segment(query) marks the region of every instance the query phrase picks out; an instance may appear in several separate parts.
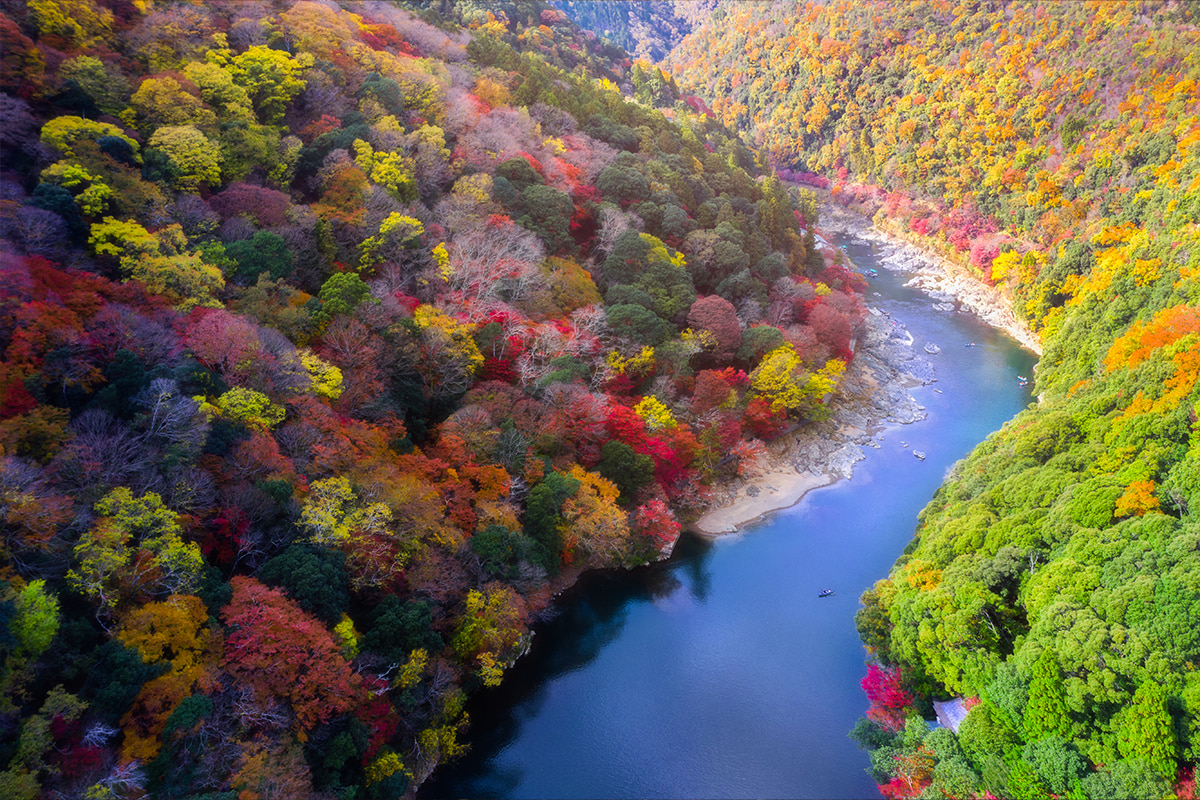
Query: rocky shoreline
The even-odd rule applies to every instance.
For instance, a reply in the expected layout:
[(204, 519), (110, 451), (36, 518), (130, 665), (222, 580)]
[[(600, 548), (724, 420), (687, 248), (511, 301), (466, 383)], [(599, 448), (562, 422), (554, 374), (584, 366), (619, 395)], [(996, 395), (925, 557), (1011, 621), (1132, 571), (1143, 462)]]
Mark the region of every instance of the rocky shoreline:
[[(874, 311), (868, 315), (858, 339), (855, 356), (831, 401), (832, 414), (828, 420), (810, 423), (768, 444), (769, 460), (761, 475), (722, 486), (712, 508), (689, 526), (696, 533), (710, 537), (735, 532), (771, 513), (794, 506), (811, 490), (851, 477), (855, 464), (865, 457), (864, 447), (880, 447), (875, 437), (885, 423), (906, 424), (925, 418), (925, 410), (909, 392), (910, 388), (937, 380), (932, 364), (913, 345), (913, 338), (902, 324)], [(836, 226), (821, 226), (828, 230), (843, 230)], [(896, 269), (905, 269), (897, 259)]]
[(881, 246), (884, 251), (884, 265), (891, 270), (914, 273), (907, 285), (920, 289), (930, 296), (935, 306), (941, 310), (972, 313), (991, 326), (1006, 332), (1027, 349), (1040, 356), (1042, 352), (1041, 342), (1037, 335), (1016, 318), (1009, 299), (1000, 291), (982, 282), (960, 266), (922, 245), (919, 238), (904, 231), (886, 229), (887, 220), (879, 220), (877, 225), (861, 215), (837, 205), (827, 203), (821, 206), (822, 228), (830, 231), (847, 232)]
[(925, 418), (925, 409), (913, 397), (908, 389), (934, 380), (933, 366), (913, 349), (911, 337), (902, 326), (880, 315), (871, 314), (866, 320), (864, 333), (860, 336), (857, 352), (831, 401), (832, 415), (825, 421), (812, 422), (768, 444), (769, 460), (763, 472), (752, 478), (725, 484), (713, 507), (690, 526), (696, 534), (711, 536), (735, 532), (770, 513), (796, 505), (808, 491), (851, 477), (855, 463), (865, 458), (864, 447), (880, 447), (875, 437), (885, 423), (906, 424)]
[[(925, 418), (925, 411), (908, 389), (937, 380), (932, 363), (914, 345), (906, 327), (873, 309), (865, 321), (855, 356), (831, 402), (832, 414), (828, 420), (809, 423), (769, 444), (769, 461), (760, 475), (726, 484), (719, 489), (712, 507), (689, 527), (702, 536), (715, 536), (736, 532), (769, 514), (795, 505), (810, 491), (851, 477), (855, 464), (865, 457), (864, 447), (880, 447), (875, 436), (885, 424), (907, 424)], [(1017, 320), (1005, 298), (946, 259), (880, 229), (863, 217), (842, 207), (826, 203), (821, 208), (822, 229), (827, 232), (848, 233), (883, 246), (880, 266), (893, 271), (913, 274), (907, 284), (927, 293), (937, 310), (973, 313), (992, 326), (1007, 332), (1025, 347), (1040, 355), (1042, 349), (1036, 336)]]

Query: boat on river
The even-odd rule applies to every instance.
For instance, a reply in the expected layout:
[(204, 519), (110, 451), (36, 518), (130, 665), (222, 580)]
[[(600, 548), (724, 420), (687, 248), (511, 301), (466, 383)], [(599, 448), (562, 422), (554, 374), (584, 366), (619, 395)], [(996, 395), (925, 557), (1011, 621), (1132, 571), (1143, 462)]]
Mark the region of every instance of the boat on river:
[(835, 592), (831, 589), (826, 588), (820, 591), (817, 597), (822, 598), (832, 596)]
[[(829, 736), (829, 730), (850, 730), (865, 706), (859, 683), (866, 673), (858, 634), (834, 599), (839, 586), (871, 586), (912, 538), (918, 514), (940, 483), (952, 456), (989, 435), (1029, 404), (1028, 392), (1016, 385), (1016, 372), (1031, 379), (1034, 356), (1006, 336), (982, 327), (976, 318), (937, 313), (879, 267), (880, 307), (907, 326), (889, 340), (917, 357), (938, 362), (938, 381), (915, 392), (930, 412), (928, 420), (886, 428), (881, 450), (869, 448), (854, 477), (831, 490), (809, 492), (799, 512), (777, 514), (735, 541), (682, 538), (675, 557), (634, 573), (604, 573), (584, 580), (561, 598), (561, 610), (538, 629), (533, 649), (509, 675), (512, 686), (471, 704), (470, 750), (461, 760), (444, 765), (418, 799), (445, 797), (681, 796), (865, 797), (878, 794), (868, 759), (848, 736)], [(734, 740), (760, 752), (783, 756), (747, 759)], [(875, 267), (876, 252), (862, 245), (861, 267)], [(712, 685), (735, 683), (746, 691), (713, 693)], [(930, 357), (921, 350), (927, 341), (942, 345), (942, 354)], [(727, 647), (730, 629), (741, 631), (736, 649)], [(913, 463), (913, 449), (927, 453), (926, 462)], [(814, 649), (809, 631), (820, 631), (821, 646)], [(804, 595), (831, 603), (804, 603)], [(883, 332), (894, 330), (881, 314)], [(686, 702), (702, 695), (706, 703)]]

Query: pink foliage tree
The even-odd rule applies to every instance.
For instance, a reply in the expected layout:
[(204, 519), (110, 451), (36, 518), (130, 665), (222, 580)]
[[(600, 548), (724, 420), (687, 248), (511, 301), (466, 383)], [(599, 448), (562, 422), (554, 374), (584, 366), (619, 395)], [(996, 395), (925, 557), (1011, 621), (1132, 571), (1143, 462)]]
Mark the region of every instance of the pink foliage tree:
[(890, 731), (898, 731), (904, 728), (908, 709), (913, 701), (912, 695), (906, 690), (898, 667), (883, 667), (874, 663), (869, 666), (867, 675), (863, 678), (861, 685), (871, 704), (867, 713), (867, 717)]
[(244, 183), (234, 183), (209, 199), (209, 204), (225, 219), (238, 216), (252, 217), (260, 227), (277, 227), (286, 224), (286, 213), (291, 204), (290, 196), (283, 192), (263, 187), (254, 186)]
[(735, 307), (726, 299), (717, 294), (697, 299), (690, 308), (687, 319), (688, 325), (694, 329), (707, 331), (711, 333), (715, 340), (715, 350), (714, 354), (718, 361), (728, 361), (742, 343), (742, 332)]

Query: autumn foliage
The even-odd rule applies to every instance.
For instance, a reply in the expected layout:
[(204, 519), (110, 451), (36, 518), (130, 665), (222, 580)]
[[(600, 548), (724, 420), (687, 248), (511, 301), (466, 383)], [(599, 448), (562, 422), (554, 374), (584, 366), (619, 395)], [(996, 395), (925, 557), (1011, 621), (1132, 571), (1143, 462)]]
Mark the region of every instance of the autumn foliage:
[[(786, 179), (827, 188), (833, 201), (870, 216), (885, 230), (930, 252), (987, 285), (1040, 340), (1043, 352), (1035, 377), (1037, 402), (955, 467), (921, 516), (917, 535), (889, 577), (865, 595), (857, 626), (877, 662), (863, 684), (872, 704), (855, 735), (872, 753), (872, 772), (885, 796), (1163, 796), (1194, 791), (1186, 766), (1195, 760), (1191, 667), (1200, 651), (1194, 638), (1179, 636), (1197, 603), (1195, 562), (1190, 557), (1200, 478), (1196, 428), (1200, 359), (1197, 353), (1197, 191), (1200, 187), (1200, 104), (1193, 57), (1199, 44), (1192, 10), (1170, 4), (1101, 3), (960, 4), (936, 1), (913, 5), (870, 2), (728, 7), (718, 23), (699, 26), (666, 59), (682, 92), (699, 95), (718, 119), (743, 127)], [(927, 699), (979, 697), (956, 735), (926, 727), (896, 688), (901, 673), (915, 709)], [(761, 389), (741, 420), (764, 432), (790, 362), (780, 352), (750, 373)], [(837, 354), (845, 334), (819, 298), (803, 291), (792, 298), (792, 312)], [(719, 386), (696, 378), (707, 399)]]
[(873, 663), (868, 666), (867, 674), (862, 680), (862, 687), (871, 705), (868, 711), (868, 718), (894, 732), (902, 729), (914, 698), (903, 686), (899, 670), (894, 667), (889, 668)]
[[(15, 739), (0, 763), (0, 783), (24, 796), (402, 796), (440, 761), (460, 753), (466, 693), (497, 682), (526, 646), (530, 622), (578, 569), (634, 566), (665, 557), (722, 481), (756, 468), (767, 436), (821, 412), (849, 339), (862, 321), (861, 284), (798, 238), (794, 202), (817, 223), (813, 197), (793, 198), (739, 135), (681, 97), (670, 75), (577, 28), (564, 13), (534, 5), (429, 9), (315, 2), (179, 4), (38, 0), (0, 12), (0, 650)], [(751, 379), (797, 319), (793, 298), (827, 288), (810, 334), (790, 337), (792, 360), (770, 388)], [(802, 381), (815, 402), (775, 402)]]
[(365, 698), (361, 677), (352, 671), (329, 632), (321, 622), (306, 614), (279, 590), (267, 588), (252, 578), (237, 576), (231, 580), (232, 599), (222, 612), (222, 620), (228, 627), (223, 662), (226, 668), (254, 690), (259, 701), (265, 703), (277, 698), (288, 704), (301, 731), (306, 731), (333, 716), (351, 709)]

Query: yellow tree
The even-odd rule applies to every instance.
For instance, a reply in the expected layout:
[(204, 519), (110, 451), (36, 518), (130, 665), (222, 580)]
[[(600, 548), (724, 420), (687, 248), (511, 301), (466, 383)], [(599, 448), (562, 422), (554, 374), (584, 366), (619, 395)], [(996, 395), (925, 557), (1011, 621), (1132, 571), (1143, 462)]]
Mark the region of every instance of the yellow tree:
[(214, 36), (220, 46), (206, 54), (209, 61), (228, 70), (234, 82), (246, 90), (262, 121), (269, 124), (274, 124), (280, 121), (293, 97), (305, 88), (304, 74), (314, 61), (312, 53), (302, 53), (295, 57), (283, 51), (260, 45), (251, 46), (244, 52), (236, 55), (223, 45), (224, 34), (218, 34)]
[(210, 140), (195, 126), (189, 125), (169, 125), (158, 128), (149, 138), (148, 145), (166, 154), (175, 170), (173, 182), (180, 191), (195, 193), (203, 186), (214, 186), (221, 182), (222, 155), (219, 146)]
[(343, 388), (343, 374), (339, 368), (328, 363), (320, 358), (309, 349), (305, 348), (299, 351), (300, 362), (311, 379), (313, 392), (319, 396), (334, 400), (341, 396)]
[(212, 687), (212, 674), (220, 652), (220, 639), (207, 624), (208, 614), (203, 602), (193, 595), (173, 595), (164, 601), (146, 604), (126, 617), (117, 633), (117, 638), (128, 647), (137, 650), (145, 664), (169, 664), (168, 671), (144, 684), (122, 721), (124, 735), (122, 753), (124, 757), (148, 760), (156, 755), (161, 745), (160, 736), (170, 715), (181, 702), (196, 691), (204, 691)]
[(28, 584), (14, 595), (16, 613), (10, 624), (10, 630), (16, 640), (15, 655), (36, 659), (49, 647), (59, 627), (59, 603), (55, 593), (45, 591), (45, 580), (37, 580)]
[(82, 166), (67, 160), (63, 160), (43, 170), (41, 176), (43, 182), (56, 184), (70, 190), (81, 212), (86, 216), (97, 217), (105, 211), (113, 194), (112, 188), (105, 183), (101, 176), (92, 173)]
[(205, 563), (197, 545), (183, 539), (178, 515), (164, 505), (159, 494), (150, 492), (136, 498), (127, 487), (118, 487), (104, 496), (94, 507), (100, 518), (82, 535), (74, 548), (76, 566), (67, 573), (68, 583), (79, 592), (98, 603), (98, 618), (108, 618), (124, 601), (145, 593), (188, 593), (198, 586)]
[(454, 395), (469, 388), (483, 363), (483, 357), (472, 336), (474, 326), (460, 322), (439, 309), (429, 305), (420, 305), (414, 312), (413, 319), (421, 333), (421, 370), (434, 393), (441, 396)]
[(627, 514), (618, 507), (619, 488), (613, 482), (576, 464), (569, 473), (570, 477), (578, 480), (580, 484), (574, 495), (564, 500), (560, 513), (562, 518), (561, 529), (567, 551), (576, 546), (602, 563), (621, 564), (630, 554), (630, 529)]
[(127, 277), (143, 282), (149, 292), (165, 296), (174, 301), (181, 310), (187, 311), (197, 306), (221, 307), (217, 295), (225, 286), (224, 278), (219, 268), (204, 261), (199, 252), (186, 250), (187, 239), (180, 225), (172, 224), (152, 233), (134, 221), (105, 217), (102, 221), (92, 224), (88, 241), (96, 254), (118, 257), (123, 272)]
[(484, 586), (482, 591), (474, 590), (468, 591), (452, 642), (455, 652), (465, 661), (476, 660), (485, 684), (496, 685), (503, 667), (515, 660), (527, 640), (526, 629), (528, 614), (524, 599), (504, 583), (491, 583)]
[(381, 502), (366, 504), (359, 502), (348, 478), (338, 476), (312, 482), (309, 495), (303, 505), (299, 522), (300, 527), (308, 532), (311, 540), (316, 543), (336, 547), (347, 543), (355, 533), (382, 532), (392, 520), (392, 513), (389, 507)]
[(634, 406), (634, 410), (643, 420), (650, 431), (668, 430), (675, 428), (678, 424), (668, 407), (654, 396), (646, 396)]
[(75, 116), (65, 115), (50, 120), (41, 128), (40, 136), (42, 143), (57, 150), (68, 158), (75, 156), (75, 146), (81, 141), (95, 141), (103, 137), (113, 136), (122, 140), (130, 147), (136, 159), (140, 149), (138, 144), (115, 125), (89, 120)]
[(816, 416), (827, 415), (828, 411), (822, 404), (822, 399), (836, 388), (837, 382), (846, 367), (843, 361), (832, 359), (817, 373), (809, 373), (803, 368), (801, 360), (793, 345), (786, 343), (767, 354), (751, 374), (751, 389), (771, 403), (772, 411), (783, 411), (796, 416), (807, 413)]
[(230, 72), (215, 64), (198, 62), (191, 62), (184, 67), (184, 75), (199, 87), (201, 99), (214, 110), (221, 120), (253, 122), (255, 118), (250, 97), (243, 87), (235, 83)]
[(234, 387), (221, 395), (217, 401), (217, 407), (224, 416), (243, 423), (258, 430), (268, 430), (283, 421), (286, 413), (284, 408), (271, 402), (270, 398), (257, 391), (241, 387)]
[(414, 174), (414, 162), (402, 153), (395, 151), (381, 151), (376, 153), (368, 142), (356, 139), (352, 145), (356, 163), (371, 180), (383, 187), (394, 197), (402, 202), (409, 202), (416, 199), (416, 184)]
[(161, 126), (193, 125), (209, 129), (216, 125), (216, 116), (201, 100), (184, 90), (183, 86), (172, 76), (161, 76), (144, 79), (129, 100), (133, 115), (124, 118), (128, 121), (138, 120), (144, 130), (152, 130)]
[(424, 233), (424, 227), (420, 220), (393, 211), (381, 224), (377, 234), (366, 239), (360, 245), (360, 270), (368, 270), (384, 259), (384, 254), (394, 247), (408, 245)]
[(41, 38), (52, 47), (64, 50), (89, 47), (100, 43), (111, 34), (113, 12), (90, 0), (28, 0), (27, 8)]

